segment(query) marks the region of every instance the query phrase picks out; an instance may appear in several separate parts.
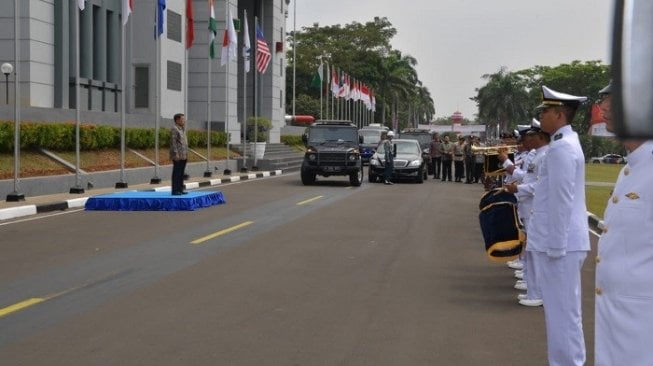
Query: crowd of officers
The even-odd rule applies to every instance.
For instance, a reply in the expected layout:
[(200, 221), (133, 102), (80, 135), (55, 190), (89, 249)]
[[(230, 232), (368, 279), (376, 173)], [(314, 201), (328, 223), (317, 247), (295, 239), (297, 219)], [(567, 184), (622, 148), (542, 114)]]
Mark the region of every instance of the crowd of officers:
[(429, 147), (434, 179), (441, 179), (441, 181), (452, 181), (452, 174), (456, 182), (461, 182), (465, 179), (464, 183), (469, 184), (483, 182), (485, 155), (482, 151), (473, 149), (472, 146), (480, 147), (483, 146), (479, 137), (475, 136), (460, 136), (457, 142), (452, 142), (448, 134), (441, 137), (438, 133), (434, 133)]

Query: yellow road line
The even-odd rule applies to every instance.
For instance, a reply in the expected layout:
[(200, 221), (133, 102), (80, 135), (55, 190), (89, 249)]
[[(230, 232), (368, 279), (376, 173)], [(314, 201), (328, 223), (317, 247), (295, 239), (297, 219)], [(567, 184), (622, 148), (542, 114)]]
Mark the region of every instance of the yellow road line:
[(324, 197), (321, 195), (319, 196), (313, 197), (313, 198), (302, 201), (297, 203), (297, 205), (303, 205), (320, 199)]
[(28, 307), (42, 302), (48, 299), (46, 298), (30, 298), (30, 299), (14, 304), (4, 308), (0, 308), (0, 318)]
[(217, 237), (234, 231), (250, 225), (253, 224), (253, 221), (247, 221), (240, 224), (230, 227), (231, 228), (224, 229), (214, 233), (201, 238), (199, 238), (191, 242), (191, 244), (199, 244)]

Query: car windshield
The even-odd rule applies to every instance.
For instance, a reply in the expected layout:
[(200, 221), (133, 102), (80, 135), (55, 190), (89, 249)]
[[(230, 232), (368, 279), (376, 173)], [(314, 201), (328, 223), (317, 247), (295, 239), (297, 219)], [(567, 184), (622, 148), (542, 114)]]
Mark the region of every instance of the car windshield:
[(421, 146), (425, 146), (429, 145), (433, 137), (429, 134), (420, 134), (406, 133), (402, 133), (401, 136), (402, 139), (406, 139), (417, 140), (420, 144)]
[(368, 144), (375, 144), (379, 142), (380, 140), (382, 130), (360, 130), (359, 133), (363, 138), (363, 143)]
[[(408, 141), (397, 141), (392, 144), (397, 146), (397, 154), (408, 154), (419, 155), (419, 147), (416, 143)], [(385, 153), (384, 146), (385, 145), (381, 144), (377, 151), (381, 155)]]
[(309, 141), (312, 143), (339, 142), (350, 142), (354, 143), (358, 141), (358, 135), (357, 130), (353, 128), (331, 127), (319, 127), (317, 128), (312, 128), (309, 135)]

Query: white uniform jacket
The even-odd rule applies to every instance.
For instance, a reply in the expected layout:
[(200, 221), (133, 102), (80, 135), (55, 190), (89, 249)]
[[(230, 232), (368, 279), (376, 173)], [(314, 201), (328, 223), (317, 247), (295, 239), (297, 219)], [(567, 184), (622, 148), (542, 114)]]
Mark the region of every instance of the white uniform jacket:
[(597, 366), (616, 365), (642, 366), (653, 365), (653, 278), (653, 141), (648, 141), (632, 152), (628, 158), (628, 163), (621, 171), (605, 212), (605, 226), (598, 245), (598, 255), (596, 259), (596, 295), (595, 302), (596, 310), (595, 353)]
[[(518, 214), (524, 224), (525, 229), (528, 230), (528, 221), (530, 217), (535, 188), (538, 180), (539, 172), (542, 161), (548, 149), (548, 145), (545, 145), (539, 148), (531, 150), (524, 160), (524, 169), (520, 171), (520, 176), (523, 172), (523, 177), (520, 184), (517, 185), (517, 191), (515, 194), (518, 200)], [(512, 176), (515, 176), (514, 171)]]
[(529, 244), (526, 250), (533, 251), (546, 252), (549, 256), (560, 257), (571, 251), (589, 251), (590, 247), (587, 214), (585, 200), (585, 161), (577, 133), (572, 130), (571, 126), (566, 125), (554, 133), (548, 150), (540, 166), (538, 181), (534, 189), (532, 213), (529, 222), (528, 238)]
[(521, 153), (522, 155), (520, 158), (519, 162), (517, 162), (517, 158), (515, 158), (516, 162), (515, 164), (515, 168), (512, 174), (513, 178), (520, 183), (525, 177), (528, 172), (528, 166), (535, 156), (535, 149), (531, 150), (526, 152)]

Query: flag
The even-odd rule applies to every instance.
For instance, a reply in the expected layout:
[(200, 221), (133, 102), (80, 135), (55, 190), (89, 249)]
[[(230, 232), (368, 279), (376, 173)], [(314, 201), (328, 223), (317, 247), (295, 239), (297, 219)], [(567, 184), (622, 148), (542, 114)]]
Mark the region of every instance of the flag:
[(243, 50), (244, 68), (244, 72), (247, 73), (250, 71), (250, 55), (251, 45), (249, 35), (248, 22), (246, 12), (244, 14), (244, 21), (243, 44)]
[(214, 2), (213, 0), (209, 0), (209, 12), (210, 16), (208, 25), (209, 33), (209, 55), (211, 59), (215, 58), (215, 51), (214, 40), (217, 35), (217, 22), (215, 17)]
[(323, 66), (322, 61), (312, 79), (311, 84), (312, 87), (321, 88), (323, 75)]
[(229, 60), (236, 59), (237, 55), (237, 37), (234, 26), (234, 22), (231, 13), (230, 8), (227, 13), (226, 24), (223, 40), (221, 58), (221, 65), (226, 65)]
[(333, 96), (337, 96), (338, 93), (340, 89), (339, 84), (337, 72), (335, 68), (333, 68), (331, 72), (331, 91), (333, 95)]
[(340, 85), (340, 89), (337, 96), (339, 97), (346, 98), (348, 95), (349, 90), (348, 79), (348, 75), (342, 71)]
[(133, 5), (134, 7), (133, 1), (135, 0), (122, 0), (122, 20), (123, 26), (127, 24), (130, 15), (133, 11)]
[(77, 0), (79, 9), (83, 11), (85, 8), (85, 0)]
[(257, 69), (260, 73), (264, 73), (267, 69), (271, 59), (271, 53), (269, 49), (266, 41), (261, 30), (256, 23), (256, 36), (257, 40), (256, 55), (256, 59)]
[(158, 15), (157, 32), (157, 36), (162, 36), (160, 35), (164, 33), (165, 20), (166, 0), (158, 0)]
[[(192, 47), (194, 40), (194, 29), (193, 0), (187, 0), (186, 3), (186, 50)], [(129, 0), (132, 1), (134, 0)]]

